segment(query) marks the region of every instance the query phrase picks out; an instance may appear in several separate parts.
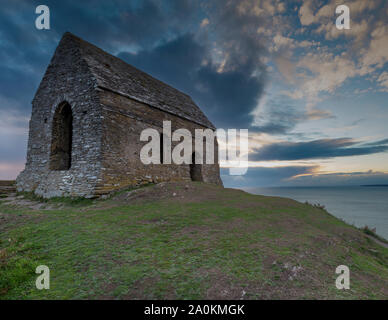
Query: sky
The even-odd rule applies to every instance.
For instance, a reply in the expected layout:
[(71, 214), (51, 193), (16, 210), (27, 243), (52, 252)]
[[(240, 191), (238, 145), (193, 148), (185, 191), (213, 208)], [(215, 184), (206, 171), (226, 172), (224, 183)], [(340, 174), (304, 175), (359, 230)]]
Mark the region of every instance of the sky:
[[(224, 167), (221, 172), (225, 186), (239, 187), (254, 186), (327, 186), (373, 184), (388, 184), (388, 0), (306, 1), (261, 0), (202, 0), (71, 1), (10, 1), (0, 0), (1, 9), (0, 14), (0, 179), (14, 179), (24, 166), (32, 99), (63, 32), (69, 31), (159, 79), (190, 95), (217, 128), (249, 129), (249, 170), (244, 176), (230, 176)], [(50, 8), (50, 30), (35, 29), (36, 8), (41, 3)], [(335, 23), (337, 16), (335, 8), (345, 3), (350, 9), (350, 29), (337, 30)]]

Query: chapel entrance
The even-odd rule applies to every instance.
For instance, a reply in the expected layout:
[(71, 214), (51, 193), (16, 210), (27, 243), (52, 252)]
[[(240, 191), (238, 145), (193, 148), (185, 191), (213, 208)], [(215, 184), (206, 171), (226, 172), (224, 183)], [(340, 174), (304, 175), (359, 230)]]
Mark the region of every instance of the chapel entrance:
[(72, 137), (73, 125), (73, 119), (71, 107), (68, 102), (62, 102), (57, 108), (54, 115), (52, 125), (52, 136), (50, 154), (50, 170), (69, 170), (71, 166)]

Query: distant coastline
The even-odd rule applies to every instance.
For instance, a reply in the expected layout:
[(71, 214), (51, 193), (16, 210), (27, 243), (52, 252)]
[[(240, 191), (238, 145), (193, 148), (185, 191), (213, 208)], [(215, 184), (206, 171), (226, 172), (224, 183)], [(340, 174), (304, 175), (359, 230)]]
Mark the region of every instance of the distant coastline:
[(388, 187), (388, 184), (368, 184), (366, 185), (359, 185), (362, 187)]

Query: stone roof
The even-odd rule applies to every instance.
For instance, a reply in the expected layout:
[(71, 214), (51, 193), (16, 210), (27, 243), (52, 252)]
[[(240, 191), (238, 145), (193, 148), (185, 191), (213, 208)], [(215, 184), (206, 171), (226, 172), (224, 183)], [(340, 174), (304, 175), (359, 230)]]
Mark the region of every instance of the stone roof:
[(88, 42), (66, 31), (63, 37), (68, 37), (79, 45), (82, 57), (84, 58), (97, 81), (98, 87), (115, 92), (164, 111), (173, 114), (209, 128), (215, 129), (214, 125), (210, 122), (204, 114), (191, 98), (190, 96), (180, 91), (136, 68), (120, 59), (108, 53)]

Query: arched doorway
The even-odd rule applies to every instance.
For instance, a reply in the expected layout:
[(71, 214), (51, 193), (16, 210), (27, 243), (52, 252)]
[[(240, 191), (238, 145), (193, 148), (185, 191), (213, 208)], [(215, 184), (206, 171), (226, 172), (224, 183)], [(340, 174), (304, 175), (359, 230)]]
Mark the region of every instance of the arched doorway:
[(195, 159), (195, 153), (196, 152), (192, 153), (192, 161), (190, 165), (190, 176), (192, 181), (203, 181), (202, 176), (202, 165), (200, 164), (196, 164)]
[(71, 107), (68, 102), (63, 102), (58, 105), (53, 118), (52, 127), (51, 149), (50, 152), (50, 170), (69, 170), (71, 166), (72, 137), (73, 125), (73, 119)]

